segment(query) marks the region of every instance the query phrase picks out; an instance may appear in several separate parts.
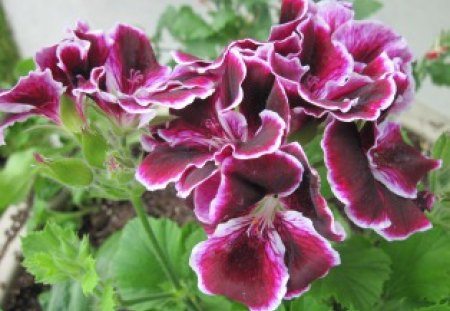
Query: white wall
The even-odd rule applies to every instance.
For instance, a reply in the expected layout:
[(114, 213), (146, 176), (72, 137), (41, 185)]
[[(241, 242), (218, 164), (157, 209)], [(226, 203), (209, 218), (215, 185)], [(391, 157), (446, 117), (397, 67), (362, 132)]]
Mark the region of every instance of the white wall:
[[(65, 29), (75, 24), (78, 19), (86, 20), (94, 28), (110, 29), (118, 22), (124, 22), (134, 24), (146, 30), (149, 34), (153, 33), (159, 16), (167, 4), (175, 4), (189, 3), (200, 7), (200, 0), (42, 0), (2, 0), (11, 22), (18, 45), (23, 56), (32, 56), (36, 50), (43, 46), (51, 44), (60, 40)], [(450, 29), (450, 19), (448, 15), (450, 11), (450, 0), (383, 0), (384, 7), (375, 17), (390, 25), (407, 38), (416, 56), (422, 56), (431, 46), (441, 29)], [(429, 83), (425, 83), (424, 87), (417, 95), (417, 100), (440, 114), (450, 118), (450, 89), (434, 87)]]

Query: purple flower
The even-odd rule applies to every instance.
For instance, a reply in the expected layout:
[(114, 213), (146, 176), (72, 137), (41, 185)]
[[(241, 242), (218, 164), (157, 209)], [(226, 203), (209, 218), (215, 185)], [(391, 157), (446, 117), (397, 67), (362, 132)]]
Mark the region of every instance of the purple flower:
[[(288, 109), (287, 100), (281, 88), (273, 79), (267, 81), (266, 76), (259, 76), (250, 73), (242, 57), (234, 50), (230, 50), (221, 66), (222, 77), (213, 94), (205, 99), (197, 99), (190, 105), (182, 109), (173, 109), (172, 114), (178, 118), (167, 124), (165, 128), (156, 129), (154, 146), (152, 151), (138, 168), (137, 177), (149, 190), (163, 189), (168, 183), (177, 181), (177, 188), (181, 196), (186, 197), (191, 191), (202, 179), (197, 176), (194, 182), (183, 175), (195, 168), (206, 172), (200, 175), (204, 178), (210, 177), (214, 170), (203, 167), (209, 162), (219, 163), (230, 156), (236, 159), (254, 159), (277, 151), (286, 135), (287, 124), (283, 117)], [(270, 69), (263, 64), (258, 62), (254, 64), (249, 60), (249, 66), (253, 66), (263, 73), (270, 74)], [(255, 80), (265, 83), (263, 92), (259, 92), (259, 86)], [(268, 93), (266, 88), (267, 84), (270, 85)]]
[(0, 111), (7, 113), (6, 117), (0, 123), (0, 145), (5, 144), (4, 139), (4, 129), (18, 122), (24, 121), (32, 116), (38, 115), (46, 117), (56, 123), (60, 123), (59, 112), (60, 98), (64, 90), (62, 84), (53, 80), (50, 70), (30, 72), (27, 77), (22, 77), (14, 87), (10, 90), (0, 91)]
[(353, 12), (349, 3), (334, 1), (323, 1), (317, 4), (305, 1), (284, 0), (281, 15), (282, 24), (273, 27), (269, 40), (273, 45), (268, 56), (271, 66), (284, 85), (294, 111), (299, 110), (315, 117), (321, 117), (328, 113), (341, 121), (366, 120), (376, 121), (387, 110), (402, 110), (409, 104), (412, 98), (414, 86), (411, 70), (412, 55), (408, 48), (404, 39), (382, 24), (373, 22), (353, 20)]
[(440, 167), (440, 161), (429, 159), (425, 157), (412, 147), (404, 143), (402, 139), (399, 126), (393, 123), (387, 122), (379, 126), (369, 123), (359, 132), (355, 124), (332, 121), (326, 128), (322, 145), (325, 155), (325, 162), (328, 169), (328, 177), (333, 191), (337, 198), (346, 205), (345, 210), (348, 217), (357, 225), (364, 228), (372, 228), (388, 240), (395, 240), (404, 239), (415, 232), (429, 229), (431, 224), (422, 212), (431, 209), (434, 200), (432, 195), (426, 191), (420, 192), (416, 191), (417, 184), (425, 174), (432, 170)]
[(310, 220), (295, 211), (286, 211), (282, 209), (277, 200), (272, 197), (268, 197), (248, 215), (232, 219), (225, 223), (219, 225), (211, 236), (205, 241), (195, 246), (191, 254), (190, 265), (199, 276), (199, 287), (204, 293), (224, 295), (246, 305), (252, 310), (275, 310), (280, 304), (283, 298), (290, 299), (297, 297), (308, 290), (311, 282), (326, 275), (330, 269), (340, 263), (339, 255), (333, 250), (328, 242), (316, 232)]
[(103, 65), (105, 62), (109, 53), (110, 43), (106, 35), (99, 31), (92, 31), (86, 23), (82, 22), (78, 22), (75, 29), (69, 31), (68, 36), (59, 43), (43, 49), (36, 54), (35, 59), (38, 66), (41, 70), (49, 69), (52, 73), (54, 79), (62, 83), (66, 88), (67, 95), (72, 95), (72, 91), (82, 84), (89, 80), (93, 69)]
[(111, 42), (110, 51), (104, 63), (92, 71), (89, 81), (79, 86), (75, 91), (76, 95), (88, 94), (102, 110), (123, 126), (132, 126), (137, 119), (142, 117), (136, 114), (143, 114), (146, 122), (156, 114), (147, 101), (140, 99), (139, 94), (150, 89), (158, 89), (163, 85), (170, 73), (170, 68), (159, 65), (149, 41), (145, 33), (138, 29), (124, 24), (118, 24), (109, 36)]

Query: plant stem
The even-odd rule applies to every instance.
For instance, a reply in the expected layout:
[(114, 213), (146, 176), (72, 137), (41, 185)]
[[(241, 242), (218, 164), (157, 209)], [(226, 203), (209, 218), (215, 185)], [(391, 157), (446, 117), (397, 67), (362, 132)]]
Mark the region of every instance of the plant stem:
[[(160, 245), (153, 230), (152, 229), (143, 205), (141, 198), (141, 193), (137, 194), (131, 193), (130, 199), (134, 208), (152, 246), (154, 254), (159, 262), (165, 273), (167, 277), (171, 282), (177, 291), (183, 290), (181, 284), (166, 254)], [(185, 299), (187, 309), (191, 311), (200, 311), (201, 309), (196, 303), (193, 299), (187, 298)]]

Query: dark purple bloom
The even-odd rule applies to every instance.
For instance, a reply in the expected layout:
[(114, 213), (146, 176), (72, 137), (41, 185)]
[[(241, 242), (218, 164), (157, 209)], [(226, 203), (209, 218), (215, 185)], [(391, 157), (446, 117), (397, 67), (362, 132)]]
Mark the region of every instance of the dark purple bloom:
[(119, 24), (109, 36), (111, 41), (110, 52), (103, 65), (96, 68), (92, 71), (89, 81), (78, 87), (75, 92), (77, 95), (88, 94), (107, 115), (111, 116), (121, 125), (129, 126), (142, 117), (136, 114), (143, 114), (146, 121), (156, 114), (147, 100), (140, 97), (141, 93), (145, 93), (150, 90), (157, 90), (162, 87), (170, 73), (170, 68), (159, 65), (149, 41), (145, 33), (138, 29), (124, 24)]
[[(265, 74), (270, 75), (270, 69), (263, 63), (257, 61), (253, 64), (252, 59), (246, 60), (234, 50), (230, 50), (221, 64), (219, 71), (223, 75), (216, 87), (216, 92), (205, 99), (197, 99), (190, 105), (182, 109), (173, 109), (172, 114), (178, 118), (167, 124), (165, 128), (156, 129), (156, 138), (161, 142), (155, 144), (152, 151), (144, 160), (137, 171), (137, 178), (150, 190), (160, 189), (165, 187), (168, 183), (177, 181), (177, 188), (181, 196), (186, 197), (201, 180), (200, 176), (206, 178), (212, 174), (214, 170), (206, 170), (203, 166), (208, 162), (213, 161), (219, 163), (230, 156), (236, 159), (254, 159), (277, 151), (284, 139), (287, 131), (287, 100), (280, 85), (272, 78), (268, 80)], [(198, 169), (202, 168), (203, 174), (194, 173), (195, 178), (187, 178), (184, 174), (191, 174), (194, 167)], [(259, 87), (259, 81), (263, 82), (262, 91)]]
[(339, 255), (333, 250), (328, 242), (316, 232), (310, 220), (295, 211), (283, 211), (275, 198), (267, 198), (261, 205), (248, 215), (230, 220), (220, 225), (208, 239), (194, 247), (189, 264), (199, 276), (199, 287), (204, 293), (225, 295), (246, 305), (252, 310), (275, 310), (280, 304), (283, 298), (288, 299), (297, 297), (308, 290), (311, 282), (327, 274), (330, 269), (340, 263)]
[[(321, 117), (328, 113), (343, 121), (351, 121), (360, 119), (373, 121), (379, 118), (383, 112), (389, 109), (402, 110), (410, 103), (414, 87), (411, 71), (412, 55), (407, 46), (404, 39), (382, 24), (371, 22), (353, 20), (353, 12), (349, 3), (334, 1), (323, 1), (317, 4), (311, 2), (287, 0), (283, 2), (281, 24), (273, 27), (269, 40), (273, 45), (268, 56), (272, 68), (285, 86), (292, 108), (303, 111), (315, 117)], [(288, 14), (284, 11), (284, 7), (296, 9)]]
[(429, 229), (431, 224), (422, 212), (430, 209), (433, 202), (432, 195), (427, 192), (417, 192), (415, 188), (426, 173), (440, 166), (440, 161), (429, 159), (423, 156), (416, 150), (402, 141), (399, 127), (392, 123), (386, 123), (379, 126), (368, 124), (362, 131), (358, 131), (354, 124), (332, 121), (326, 128), (322, 145), (324, 151), (329, 180), (336, 197), (346, 205), (345, 210), (349, 218), (360, 227), (374, 229), (388, 240), (404, 239), (415, 232)]
[(26, 77), (22, 77), (12, 89), (0, 92), (0, 111), (7, 113), (5, 119), (0, 122), (0, 145), (4, 144), (4, 129), (18, 122), (24, 121), (32, 116), (38, 115), (46, 117), (56, 123), (60, 123), (59, 113), (60, 99), (64, 89), (62, 84), (53, 80), (50, 70), (31, 72)]
[(52, 73), (54, 79), (62, 83), (66, 88), (67, 94), (72, 95), (72, 90), (89, 80), (93, 69), (103, 65), (105, 62), (109, 53), (110, 43), (106, 35), (99, 31), (90, 30), (88, 25), (83, 22), (78, 22), (75, 29), (69, 31), (67, 38), (55, 45), (43, 49), (36, 54), (35, 60), (38, 66), (42, 70), (49, 69)]

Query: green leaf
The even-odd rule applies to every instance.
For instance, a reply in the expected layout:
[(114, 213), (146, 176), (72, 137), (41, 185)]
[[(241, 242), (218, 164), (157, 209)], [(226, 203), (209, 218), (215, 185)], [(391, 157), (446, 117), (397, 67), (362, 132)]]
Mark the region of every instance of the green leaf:
[(84, 311), (89, 310), (92, 303), (92, 298), (89, 298), (84, 295), (79, 284), (78, 283), (69, 281), (52, 286), (51, 290), (39, 296), (39, 300), (43, 311)]
[(98, 282), (98, 276), (95, 269), (95, 261), (90, 253), (87, 236), (80, 241), (76, 235), (72, 230), (61, 227), (53, 223), (49, 223), (42, 231), (31, 233), (22, 239), (22, 244), (24, 259), (23, 263), (27, 270), (35, 276), (38, 281), (47, 284), (55, 284), (71, 280), (75, 280), (79, 282), (85, 294), (91, 294)]
[(98, 304), (96, 310), (103, 311), (112, 311), (116, 310), (116, 303), (114, 289), (111, 283), (107, 283), (102, 292), (99, 303)]
[(450, 238), (449, 234), (437, 227), (432, 230), (414, 235), (405, 241), (392, 243), (386, 242), (382, 243), (382, 248), (389, 254), (392, 260), (392, 274), (390, 279), (385, 286), (385, 296), (392, 299), (396, 299), (405, 297), (412, 301), (420, 301), (424, 299), (433, 302), (437, 302), (449, 296), (450, 290)]
[(30, 71), (31, 71), (35, 70), (36, 66), (34, 61), (33, 58), (28, 58), (22, 60), (17, 63), (15, 68), (14, 70), (14, 74), (17, 78), (28, 75)]
[(380, 1), (374, 0), (354, 0), (353, 3), (353, 7), (355, 11), (355, 18), (358, 19), (364, 19), (368, 17), (376, 12), (381, 9), (383, 5)]
[(84, 123), (80, 116), (80, 115), (76, 108), (75, 104), (72, 99), (67, 96), (61, 96), (60, 112), (60, 116), (62, 123), (67, 130), (73, 133), (79, 133), (83, 127)]
[(108, 148), (108, 144), (104, 137), (98, 133), (93, 131), (84, 131), (81, 136), (81, 145), (83, 154), (85, 159), (91, 166), (99, 168), (103, 168), (106, 159)]
[(439, 60), (431, 62), (427, 68), (430, 76), (433, 83), (440, 86), (450, 86), (450, 64), (446, 62), (443, 60)]
[(43, 173), (63, 184), (69, 186), (78, 187), (82, 187), (89, 186), (92, 182), (94, 177), (92, 172), (90, 168), (81, 159), (71, 158), (65, 159), (58, 159), (45, 161), (45, 162), (40, 164)]
[(178, 9), (176, 9), (170, 5), (163, 14), (160, 19), (160, 20), (174, 38), (181, 41), (197, 40), (201, 39), (205, 39), (213, 33), (213, 30), (204, 19), (194, 12), (190, 6), (183, 6)]
[(330, 311), (330, 306), (312, 297), (311, 293), (306, 293), (305, 295), (290, 302), (288, 311), (289, 310), (296, 311)]
[[(168, 310), (174, 307), (179, 299), (180, 293), (175, 293), (165, 275), (162, 268), (154, 255), (153, 248), (139, 220), (135, 219), (128, 223), (121, 234), (117, 252), (112, 263), (112, 269), (120, 297), (128, 309), (138, 311), (153, 310)], [(167, 254), (169, 262), (182, 279), (184, 284), (196, 283), (196, 279), (188, 264), (188, 259), (192, 246), (205, 238), (201, 228), (191, 225), (180, 228), (172, 221), (165, 219), (150, 219), (150, 223), (159, 243)]]
[(96, 268), (98, 273), (102, 280), (108, 280), (112, 278), (112, 265), (113, 261), (111, 260), (117, 252), (119, 248), (119, 244), (122, 232), (123, 231), (118, 231), (109, 237), (101, 246), (98, 251), (96, 255)]
[(18, 203), (24, 199), (28, 193), (30, 189), (35, 171), (32, 167), (33, 161), (34, 163), (33, 150), (25, 150), (25, 151), (14, 153), (8, 159), (4, 168), (0, 170), (0, 213), (10, 205), (13, 204)]
[(442, 196), (443, 195), (450, 191), (450, 134), (444, 132), (438, 139), (433, 146), (432, 155), (433, 158), (442, 160), (442, 167), (438, 170), (433, 171), (430, 175), (431, 190), (435, 193)]
[(388, 279), (390, 271), (390, 259), (383, 251), (375, 247), (361, 236), (353, 236), (352, 238), (335, 247), (341, 257), (341, 265), (333, 268), (327, 276), (313, 284), (313, 290), (319, 297), (328, 297), (333, 296), (339, 303), (348, 308), (353, 307), (361, 311), (372, 310), (375, 303), (380, 299), (384, 282)]
[(427, 307), (423, 307), (418, 309), (415, 309), (415, 311), (450, 311), (450, 305), (446, 304), (441, 304), (432, 306)]

